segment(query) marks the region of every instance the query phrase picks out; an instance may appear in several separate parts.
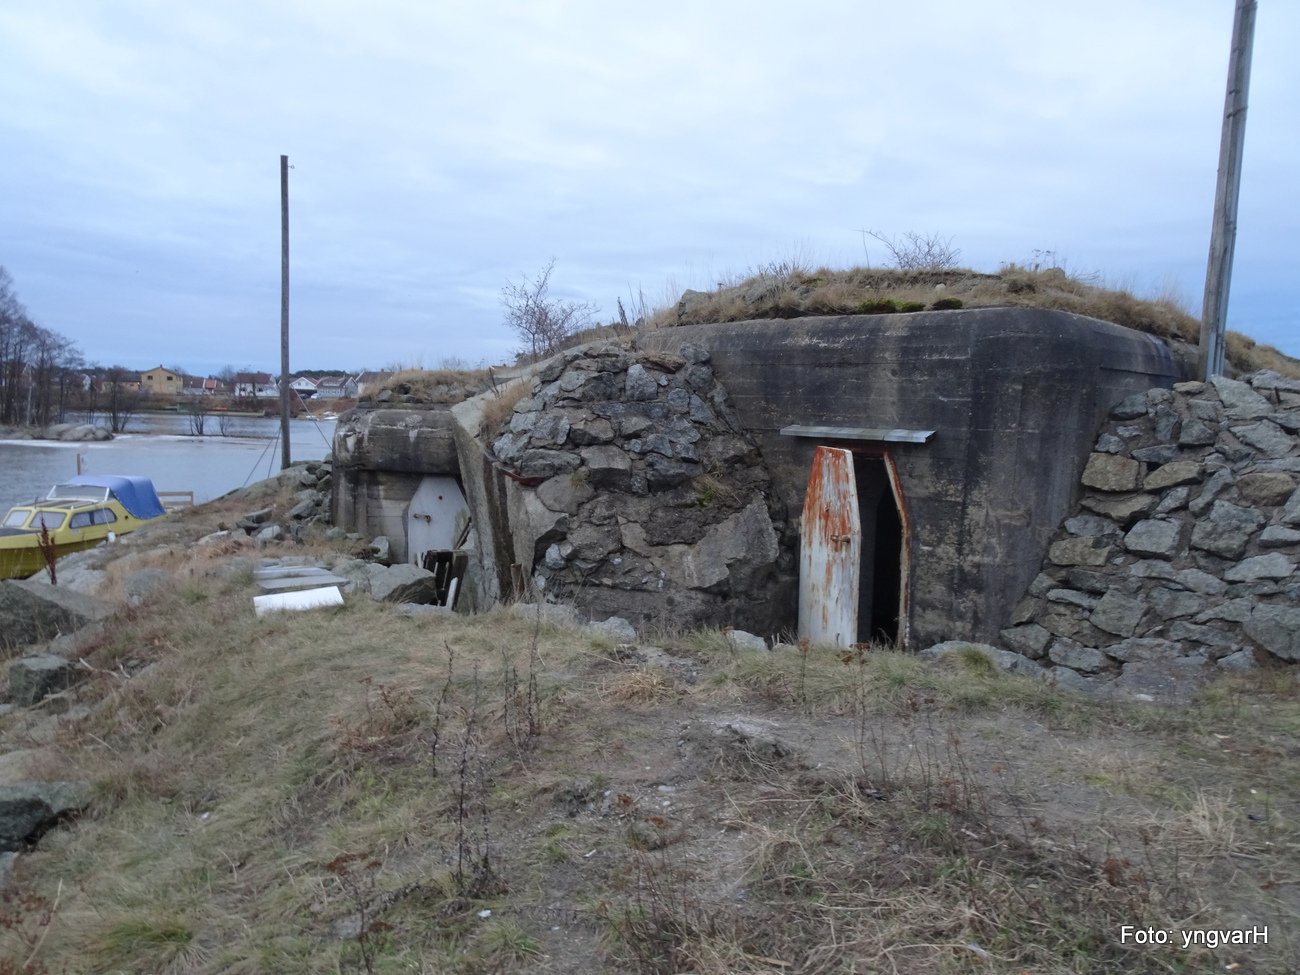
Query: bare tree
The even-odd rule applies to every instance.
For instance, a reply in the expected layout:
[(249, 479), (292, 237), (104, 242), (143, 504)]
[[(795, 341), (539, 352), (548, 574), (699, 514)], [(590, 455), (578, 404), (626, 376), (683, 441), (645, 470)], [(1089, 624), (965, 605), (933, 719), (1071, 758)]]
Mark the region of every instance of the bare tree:
[(121, 366), (114, 366), (106, 370), (103, 378), (107, 400), (106, 409), (112, 433), (123, 432), (139, 406), (140, 393), (138, 387), (138, 381), (132, 380), (130, 372)]
[(944, 271), (956, 268), (961, 253), (960, 249), (952, 247), (952, 237), (944, 238), (936, 234), (904, 233), (901, 238), (888, 236), (882, 232), (871, 230), (863, 230), (864, 238), (869, 235), (885, 246), (890, 255), (891, 262), (894, 268), (901, 271)]
[(191, 401), (186, 404), (186, 408), (190, 431), (192, 435), (200, 437), (204, 435), (206, 422), (209, 412), (209, 405), (204, 395), (190, 397)]
[(518, 333), (524, 344), (521, 353), (535, 359), (541, 358), (555, 351), (566, 337), (591, 326), (593, 314), (599, 309), (592, 303), (560, 300), (549, 295), (550, 278), (557, 259), (553, 257), (531, 282), (525, 277), (519, 283), (507, 285), (501, 292), (501, 300), (506, 312), (506, 323)]
[(68, 371), (80, 363), (74, 344), (66, 338), (33, 322), (14, 292), (12, 276), (0, 265), (0, 423), (19, 423), (44, 426), (61, 416), (64, 404), (63, 397)]
[[(234, 385), (241, 372), (231, 365), (227, 364), (220, 369), (214, 376), (217, 380), (233, 392)], [(246, 367), (244, 371), (251, 371), (251, 367)]]

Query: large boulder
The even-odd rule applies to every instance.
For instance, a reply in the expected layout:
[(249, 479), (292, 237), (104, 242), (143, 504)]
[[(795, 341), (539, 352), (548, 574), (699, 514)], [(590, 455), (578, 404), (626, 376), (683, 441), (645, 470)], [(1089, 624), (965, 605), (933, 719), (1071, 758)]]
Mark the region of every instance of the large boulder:
[(52, 694), (60, 692), (73, 684), (78, 676), (75, 666), (69, 660), (50, 654), (42, 654), (15, 659), (10, 665), (8, 675), (10, 699), (17, 705), (28, 706), (35, 704)]
[(92, 597), (33, 579), (28, 580), (0, 582), (0, 649), (12, 649), (46, 641), (104, 619), (109, 615), (110, 606)]
[(82, 782), (28, 782), (10, 785), (0, 785), (0, 851), (14, 851), (23, 849), (35, 842), (60, 820), (81, 811), (89, 804), (91, 789)]
[(376, 600), (397, 603), (433, 604), (437, 602), (437, 587), (433, 573), (417, 566), (406, 564), (383, 566), (375, 564), (368, 569), (371, 597)]

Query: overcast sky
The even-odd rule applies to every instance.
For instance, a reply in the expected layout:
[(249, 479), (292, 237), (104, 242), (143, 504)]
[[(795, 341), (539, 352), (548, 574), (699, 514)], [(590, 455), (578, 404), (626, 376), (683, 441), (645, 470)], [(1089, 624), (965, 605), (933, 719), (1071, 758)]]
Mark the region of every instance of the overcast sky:
[[(600, 305), (604, 321), (636, 290), (658, 305), (764, 262), (792, 257), (842, 267), (887, 257), (862, 231), (940, 233), (962, 250), (962, 263), (983, 271), (1052, 250), (1068, 267), (1150, 295), (1172, 289), (1200, 316), (1232, 21), (1233, 0), (836, 0), (713, 2), (345, 0), (3, 0), (0, 18), (0, 259), (33, 320), (76, 341), (88, 360), (144, 368), (161, 363), (203, 373), (229, 365), (278, 371), (280, 253), (279, 154), (290, 156), (293, 368), (504, 362), (519, 342), (502, 324), (500, 289), (556, 257), (555, 293)], [(1230, 326), (1299, 357), (1300, 213), (1300, 2), (1259, 0)]]

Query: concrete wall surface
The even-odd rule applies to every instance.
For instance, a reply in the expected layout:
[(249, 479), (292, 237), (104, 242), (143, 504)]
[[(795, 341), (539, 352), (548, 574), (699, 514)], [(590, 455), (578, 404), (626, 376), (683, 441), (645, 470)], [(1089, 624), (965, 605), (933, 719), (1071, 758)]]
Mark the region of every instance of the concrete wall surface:
[(449, 406), (414, 406), (398, 409), (353, 409), (340, 417), (336, 428), (334, 446), (335, 462), (344, 466), (405, 473), (454, 475), (459, 472)]
[(740, 424), (755, 438), (773, 478), (773, 489), (793, 522), (801, 512), (812, 452), (819, 443), (863, 447), (863, 442), (783, 436), (780, 429), (795, 425), (935, 431), (927, 443), (873, 444), (887, 447), (898, 471), (908, 526), (910, 609), (905, 625), (913, 647), (950, 639), (995, 640), (1015, 604), (1036, 574), (1049, 539), (1073, 503), (1082, 469), (1110, 406), (1132, 394), (1184, 378), (1168, 348), (1156, 338), (1108, 323), (1056, 311), (1004, 308), (873, 316), (848, 316), (756, 321), (666, 329), (640, 337), (641, 348), (676, 350), (686, 343), (706, 349)]

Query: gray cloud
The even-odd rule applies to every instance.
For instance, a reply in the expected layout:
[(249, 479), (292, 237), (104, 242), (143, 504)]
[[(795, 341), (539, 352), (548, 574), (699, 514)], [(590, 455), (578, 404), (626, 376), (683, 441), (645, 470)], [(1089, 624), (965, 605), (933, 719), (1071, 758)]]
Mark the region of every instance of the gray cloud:
[[(641, 288), (655, 302), (793, 251), (833, 265), (864, 260), (862, 228), (948, 234), (980, 270), (1052, 249), (1072, 267), (1147, 291), (1179, 291), (1200, 309), (1232, 10), (1215, 1), (1101, 2), (1075, 8), (1016, 0), (989, 2), (670, 3), (639, 9), (587, 2), (445, 4), (308, 2), (165, 7), (129, 0), (107, 5), (15, 0), (0, 10), (0, 95), (7, 109), (0, 121), (0, 253), (34, 319), (75, 339), (91, 359), (179, 362), (201, 372), (227, 363), (274, 364), (279, 315), (278, 154), (291, 155), (295, 363), (333, 365), (504, 359), (515, 343), (500, 323), (499, 288), (557, 256), (556, 287), (613, 313), (615, 298)], [(1231, 326), (1300, 356), (1290, 305), (1300, 218), (1294, 151), (1300, 11), (1267, 4), (1259, 13)]]

